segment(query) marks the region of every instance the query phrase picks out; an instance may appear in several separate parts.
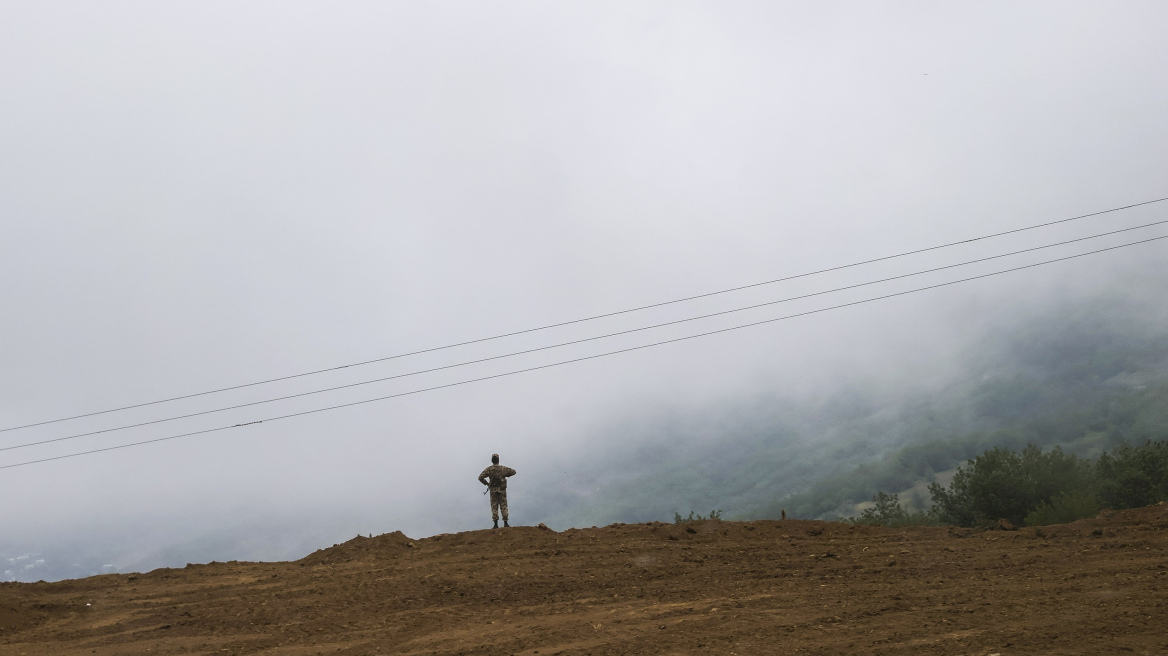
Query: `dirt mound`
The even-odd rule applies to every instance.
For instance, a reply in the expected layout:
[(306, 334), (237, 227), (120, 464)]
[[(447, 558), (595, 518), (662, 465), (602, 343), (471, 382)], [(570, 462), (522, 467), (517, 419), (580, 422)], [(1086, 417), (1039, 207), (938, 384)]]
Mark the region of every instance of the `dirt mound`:
[(345, 563), (364, 560), (373, 560), (389, 554), (395, 554), (400, 550), (414, 547), (414, 541), (399, 530), (394, 532), (373, 537), (368, 537), (359, 535), (349, 541), (316, 551), (295, 563), (307, 566)]
[(806, 521), (650, 523), (555, 531), (534, 527), (464, 532), (413, 540), (401, 533), (355, 538), (292, 563), (217, 563), (56, 583), (0, 585), (0, 654), (261, 654), (283, 656), (314, 654), (521, 654), (525, 656), (604, 654), (1021, 654), (1168, 653), (1168, 505), (1113, 513), (1065, 525), (1002, 531), (920, 527), (892, 529)]

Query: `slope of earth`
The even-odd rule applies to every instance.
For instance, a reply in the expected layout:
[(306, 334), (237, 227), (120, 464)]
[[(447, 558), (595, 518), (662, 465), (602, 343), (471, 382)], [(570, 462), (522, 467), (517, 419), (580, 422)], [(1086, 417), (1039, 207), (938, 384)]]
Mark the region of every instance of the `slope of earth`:
[(0, 652), (6, 655), (119, 654), (541, 654), (1028, 654), (1168, 654), (1168, 507), (1163, 504), (1054, 527), (986, 532), (947, 528), (888, 529), (809, 521), (721, 522), (624, 525), (561, 532), (523, 527), (452, 534), (413, 540), (399, 533), (353, 540), (290, 563), (214, 563), (133, 575), (110, 575), (53, 583), (0, 583)]

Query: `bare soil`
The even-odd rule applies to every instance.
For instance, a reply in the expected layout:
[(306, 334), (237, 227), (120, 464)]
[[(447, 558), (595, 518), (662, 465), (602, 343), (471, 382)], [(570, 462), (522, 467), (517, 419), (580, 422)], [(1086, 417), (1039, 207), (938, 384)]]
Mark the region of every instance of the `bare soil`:
[(979, 531), (949, 528), (887, 529), (808, 521), (702, 522), (684, 525), (653, 523), (555, 532), (534, 527), (476, 531), (413, 540), (399, 533), (351, 540), (292, 563), (227, 562), (51, 583), (0, 583), (0, 655), (129, 654), (459, 654), (947, 654), (1168, 654), (1168, 504), (1041, 529)]

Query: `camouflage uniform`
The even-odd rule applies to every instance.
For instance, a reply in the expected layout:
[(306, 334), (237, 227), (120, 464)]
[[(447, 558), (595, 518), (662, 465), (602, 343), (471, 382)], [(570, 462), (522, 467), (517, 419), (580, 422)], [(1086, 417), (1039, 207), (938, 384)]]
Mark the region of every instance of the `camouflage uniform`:
[(508, 520), (508, 511), (506, 491), (507, 483), (507, 478), (516, 474), (514, 469), (494, 463), (483, 471), (477, 479), (482, 483), (489, 486), (490, 500), (492, 512), (492, 519), (497, 523), (501, 512), (505, 524)]

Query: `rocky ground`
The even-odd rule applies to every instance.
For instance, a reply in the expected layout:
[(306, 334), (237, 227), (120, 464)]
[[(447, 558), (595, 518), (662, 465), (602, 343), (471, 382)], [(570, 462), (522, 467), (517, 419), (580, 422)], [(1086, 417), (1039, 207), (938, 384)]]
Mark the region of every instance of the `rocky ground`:
[(885, 529), (800, 520), (621, 525), (557, 532), (535, 527), (477, 531), (413, 540), (399, 533), (357, 538), (290, 563), (227, 562), (58, 582), (0, 584), (0, 653), (7, 655), (120, 654), (526, 654), (1002, 654), (1168, 654), (1168, 504), (1041, 529), (979, 531), (948, 528)]

